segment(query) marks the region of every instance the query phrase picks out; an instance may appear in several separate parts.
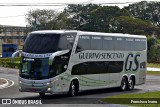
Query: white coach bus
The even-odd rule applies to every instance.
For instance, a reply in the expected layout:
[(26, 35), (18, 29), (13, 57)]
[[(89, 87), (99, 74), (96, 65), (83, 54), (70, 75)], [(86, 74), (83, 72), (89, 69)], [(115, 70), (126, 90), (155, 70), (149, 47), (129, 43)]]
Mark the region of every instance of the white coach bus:
[(46, 92), (51, 94), (58, 93), (67, 92), (71, 96), (76, 95), (79, 91), (84, 90), (115, 87), (118, 87), (122, 90), (129, 90), (133, 89), (135, 85), (144, 84), (146, 79), (147, 50), (147, 41), (145, 36), (138, 35), (134, 35), (115, 33), (106, 33), (90, 32), (66, 30), (49, 30), (44, 31), (35, 31), (30, 33), (27, 37), (24, 44), (22, 51), (16, 51), (12, 56), (13, 60), (17, 53), (21, 53), (22, 58), (20, 66), (19, 77), (19, 90), (22, 92), (34, 92), (39, 93), (40, 96), (44, 96)]

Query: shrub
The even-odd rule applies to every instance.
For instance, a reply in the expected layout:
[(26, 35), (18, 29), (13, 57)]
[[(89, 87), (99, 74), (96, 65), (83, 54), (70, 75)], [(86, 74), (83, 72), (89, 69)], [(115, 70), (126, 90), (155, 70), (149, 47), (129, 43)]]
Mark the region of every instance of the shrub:
[(11, 62), (11, 58), (0, 58), (0, 66), (4, 67), (15, 68), (19, 68), (20, 64), (21, 57), (20, 59), (20, 57), (16, 57), (15, 59), (14, 57), (14, 63)]

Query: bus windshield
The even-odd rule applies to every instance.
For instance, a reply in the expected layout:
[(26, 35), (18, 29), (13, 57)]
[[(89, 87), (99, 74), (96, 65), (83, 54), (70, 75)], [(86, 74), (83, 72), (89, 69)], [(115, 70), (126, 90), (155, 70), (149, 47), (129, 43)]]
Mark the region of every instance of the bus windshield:
[(34, 58), (36, 59), (30, 58), (23, 58), (20, 69), (20, 77), (27, 79), (36, 80), (48, 79), (52, 77), (54, 77), (66, 71), (67, 65), (68, 65), (67, 61), (59, 61), (61, 62), (54, 61), (54, 62), (50, 67), (49, 63), (49, 59), (47, 58), (39, 59), (41, 58)]
[(47, 53), (52, 53), (57, 51), (58, 47), (59, 37), (60, 39), (60, 34), (38, 34), (40, 33), (36, 34), (32, 34), (32, 32), (26, 39), (25, 44), (24, 42), (23, 52), (32, 53), (40, 54)]
[(20, 73), (20, 77), (27, 79), (38, 80), (44, 79), (48, 79), (49, 77), (49, 69), (48, 58), (44, 59), (34, 59), (24, 58), (22, 61)]

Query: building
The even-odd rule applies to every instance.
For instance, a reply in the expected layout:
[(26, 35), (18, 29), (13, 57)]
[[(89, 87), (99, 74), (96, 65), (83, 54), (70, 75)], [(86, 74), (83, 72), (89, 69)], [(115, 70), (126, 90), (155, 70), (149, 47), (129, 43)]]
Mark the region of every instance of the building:
[(5, 44), (18, 44), (18, 46), (22, 46), (24, 43), (25, 38), (27, 35), (31, 30), (31, 28), (29, 27), (13, 26), (4, 25), (0, 25), (0, 45)]

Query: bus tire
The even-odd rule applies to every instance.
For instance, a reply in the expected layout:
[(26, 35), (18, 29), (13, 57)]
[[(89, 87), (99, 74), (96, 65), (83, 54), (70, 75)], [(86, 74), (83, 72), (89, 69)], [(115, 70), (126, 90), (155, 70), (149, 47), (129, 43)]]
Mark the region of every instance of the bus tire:
[(125, 91), (127, 89), (128, 85), (128, 84), (127, 80), (124, 76), (121, 81), (120, 89), (121, 91)]
[(45, 95), (45, 93), (43, 93), (39, 92), (39, 96), (42, 97), (46, 96)]
[(73, 81), (72, 81), (70, 85), (70, 86), (69, 90), (68, 95), (71, 97), (75, 96), (77, 94), (76, 89), (77, 88)]
[(130, 90), (134, 89), (134, 78), (132, 77), (130, 77), (128, 84), (128, 90)]

